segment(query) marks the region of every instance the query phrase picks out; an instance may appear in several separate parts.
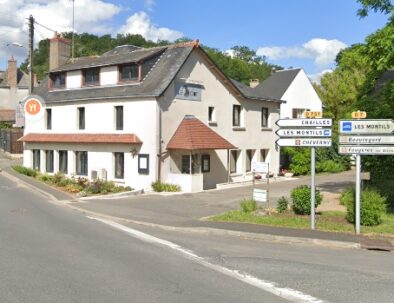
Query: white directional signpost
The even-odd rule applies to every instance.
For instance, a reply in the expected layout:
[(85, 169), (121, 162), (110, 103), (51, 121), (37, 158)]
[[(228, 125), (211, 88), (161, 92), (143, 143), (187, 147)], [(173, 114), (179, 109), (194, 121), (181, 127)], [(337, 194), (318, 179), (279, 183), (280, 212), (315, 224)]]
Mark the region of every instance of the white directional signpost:
[[(358, 235), (360, 232), (360, 208), (361, 186), (361, 155), (394, 155), (394, 120), (388, 119), (357, 119), (355, 120), (341, 120), (339, 123), (339, 130), (341, 135), (339, 139), (339, 153), (347, 155), (356, 155), (356, 193), (355, 230)], [(358, 111), (353, 113), (352, 112), (352, 117), (357, 117), (362, 118), (366, 117), (366, 113)]]
[(275, 123), (280, 127), (275, 133), (281, 138), (276, 141), (276, 145), (283, 147), (287, 146), (296, 147), (311, 147), (311, 229), (315, 230), (315, 177), (315, 147), (330, 147), (332, 144), (331, 138), (332, 134), (331, 125), (332, 127), (332, 119), (316, 118), (317, 117), (321, 117), (321, 112), (311, 112), (307, 111), (304, 114), (307, 119), (280, 119)]
[[(253, 195), (252, 197), (255, 201), (260, 202), (267, 202), (269, 207), (269, 163), (267, 162), (252, 162), (251, 165), (252, 175), (253, 181)], [(257, 189), (255, 187), (255, 173), (259, 173), (265, 176), (267, 186), (267, 190)]]

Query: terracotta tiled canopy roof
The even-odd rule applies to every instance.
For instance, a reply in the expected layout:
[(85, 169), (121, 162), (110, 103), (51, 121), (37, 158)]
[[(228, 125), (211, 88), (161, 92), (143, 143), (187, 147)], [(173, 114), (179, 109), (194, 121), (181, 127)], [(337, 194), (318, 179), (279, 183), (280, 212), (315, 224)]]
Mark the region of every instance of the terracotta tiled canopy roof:
[(42, 143), (46, 142), (55, 143), (107, 143), (130, 144), (141, 144), (142, 142), (136, 135), (132, 134), (102, 134), (104, 133), (96, 134), (90, 134), (86, 133), (80, 134), (70, 134), (48, 133), (29, 133), (18, 140), (18, 141), (29, 142), (38, 142)]
[(193, 116), (186, 116), (182, 121), (167, 145), (167, 149), (193, 150), (202, 149), (232, 149), (237, 148), (229, 142), (199, 120)]

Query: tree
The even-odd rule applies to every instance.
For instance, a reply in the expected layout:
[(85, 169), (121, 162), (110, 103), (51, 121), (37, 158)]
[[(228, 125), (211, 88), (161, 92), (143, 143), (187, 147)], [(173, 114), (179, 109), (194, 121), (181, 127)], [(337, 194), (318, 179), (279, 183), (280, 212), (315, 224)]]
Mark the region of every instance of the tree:
[(393, 11), (394, 7), (390, 0), (357, 0), (362, 6), (357, 12), (358, 16), (362, 18), (368, 16), (369, 11), (372, 10), (375, 12), (380, 12), (386, 14), (393, 14)]

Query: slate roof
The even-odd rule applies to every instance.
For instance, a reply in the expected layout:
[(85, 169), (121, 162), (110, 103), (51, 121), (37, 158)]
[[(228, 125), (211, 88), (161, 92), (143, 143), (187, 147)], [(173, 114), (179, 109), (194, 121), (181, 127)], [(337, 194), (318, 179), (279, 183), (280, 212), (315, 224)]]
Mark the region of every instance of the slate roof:
[[(147, 59), (156, 60), (149, 72), (141, 82), (102, 86), (86, 87), (76, 89), (52, 90), (48, 91), (48, 77), (41, 82), (40, 86), (34, 88), (34, 94), (40, 95), (48, 103), (55, 103), (73, 101), (100, 100), (108, 98), (141, 97), (157, 97), (162, 95), (171, 83), (194, 49), (198, 49), (201, 55), (209, 59), (209, 57), (199, 45), (197, 41), (174, 45), (151, 48), (140, 48), (130, 45), (118, 47), (106, 53), (99, 57), (90, 57), (78, 58), (69, 63), (51, 71), (52, 72), (71, 71), (90, 67), (116, 65), (126, 63), (146, 61)], [(266, 94), (262, 94), (237, 81), (228, 79), (215, 64), (212, 60), (211, 65), (221, 77), (226, 85), (236, 94), (248, 99), (262, 100), (266, 101), (281, 102), (280, 98), (272, 98)]]
[(167, 149), (189, 150), (210, 149), (232, 149), (236, 148), (235, 146), (225, 139), (199, 120), (193, 116), (186, 116), (182, 121), (167, 145)]
[[(40, 86), (34, 89), (34, 93), (40, 95), (47, 102), (51, 103), (69, 101), (73, 101), (93, 99), (132, 97), (156, 97), (161, 95), (169, 85), (179, 70), (193, 50), (194, 46), (185, 46), (181, 47), (168, 47), (156, 48), (152, 50), (142, 51), (136, 50), (138, 56), (132, 57), (127, 61), (140, 60), (143, 58), (142, 54), (149, 57), (160, 52), (162, 52), (154, 66), (142, 82), (133, 84), (106, 86), (99, 86), (86, 88), (67, 90), (58, 90), (48, 91), (48, 77), (43, 80)], [(115, 56), (104, 56), (99, 58), (104, 61), (109, 57), (112, 63), (117, 62), (126, 62), (127, 55), (121, 54), (119, 60), (115, 61)], [(65, 66), (61, 68), (64, 70), (70, 68), (76, 68), (76, 63), (69, 67)], [(83, 66), (88, 60), (78, 65)]]
[(275, 99), (281, 99), (288, 88), (297, 75), (301, 70), (300, 68), (296, 68), (298, 69), (281, 70), (274, 73), (272, 75), (254, 88), (256, 94), (264, 96), (268, 98)]
[[(20, 88), (28, 88), (29, 84), (29, 78), (28, 74), (24, 73), (22, 70), (18, 69), (17, 74), (17, 87)], [(7, 88), (9, 87), (8, 80), (7, 71), (0, 71), (0, 87), (3, 88)]]
[(86, 133), (82, 134), (68, 134), (46, 133), (28, 133), (17, 141), (28, 142), (41, 142), (64, 143), (91, 143), (95, 144), (100, 143), (126, 144), (142, 144), (142, 141), (134, 134), (90, 134)]

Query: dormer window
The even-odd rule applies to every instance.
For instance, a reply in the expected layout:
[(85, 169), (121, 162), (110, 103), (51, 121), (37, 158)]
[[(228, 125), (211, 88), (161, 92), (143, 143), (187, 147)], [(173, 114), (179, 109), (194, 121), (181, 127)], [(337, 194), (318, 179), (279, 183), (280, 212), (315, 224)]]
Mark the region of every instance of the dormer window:
[(99, 85), (100, 83), (100, 68), (91, 68), (83, 70), (83, 85), (86, 86), (90, 86)]
[(57, 89), (65, 88), (66, 80), (66, 73), (64, 72), (61, 72), (57, 73), (52, 73), (50, 77), (52, 84), (52, 88)]
[(122, 81), (139, 81), (140, 77), (139, 76), (139, 71), (140, 69), (138, 65), (136, 64), (126, 64), (128, 65), (123, 65), (119, 66), (119, 80)]

